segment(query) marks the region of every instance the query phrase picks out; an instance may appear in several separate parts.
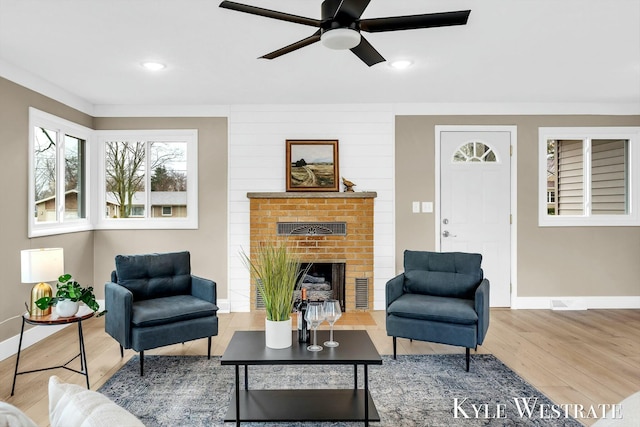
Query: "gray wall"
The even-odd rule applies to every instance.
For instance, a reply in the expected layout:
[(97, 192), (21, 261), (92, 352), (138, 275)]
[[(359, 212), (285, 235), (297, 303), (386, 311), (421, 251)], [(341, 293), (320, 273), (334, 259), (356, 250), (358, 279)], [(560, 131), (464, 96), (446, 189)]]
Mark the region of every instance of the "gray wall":
[[(31, 285), (21, 283), (20, 270), (20, 251), (24, 249), (47, 247), (64, 247), (65, 270), (81, 283), (86, 285), (93, 284), (93, 261), (94, 237), (92, 232), (83, 232), (29, 239), (27, 235), (28, 211), (28, 163), (29, 107), (34, 107), (87, 127), (93, 127), (91, 117), (0, 77), (0, 145), (2, 153), (2, 166), (0, 170), (0, 185), (4, 206), (0, 211), (0, 270), (2, 274), (0, 305), (0, 322), (22, 314), (25, 310), (24, 303), (29, 301)], [(0, 324), (0, 342), (19, 333), (21, 321), (18, 317)]]
[(537, 227), (538, 169), (538, 127), (589, 126), (640, 126), (640, 116), (397, 116), (396, 124), (396, 269), (402, 271), (403, 254), (404, 249), (434, 250), (436, 235), (435, 214), (411, 214), (411, 201), (435, 201), (435, 125), (517, 125), (517, 173), (518, 189), (517, 222), (518, 244), (517, 283), (519, 297), (554, 296), (640, 296), (640, 227)]

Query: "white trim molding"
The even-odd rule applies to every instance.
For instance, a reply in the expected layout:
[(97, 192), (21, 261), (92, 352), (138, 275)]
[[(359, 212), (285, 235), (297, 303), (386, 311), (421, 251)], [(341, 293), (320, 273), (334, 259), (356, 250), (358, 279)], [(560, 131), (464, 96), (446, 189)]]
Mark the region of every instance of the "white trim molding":
[(578, 115), (587, 114), (610, 115), (635, 115), (640, 114), (640, 103), (636, 102), (622, 103), (538, 103), (534, 102), (522, 103), (449, 103), (445, 102), (435, 103), (400, 103), (394, 104), (394, 111), (396, 115), (427, 115), (431, 116), (454, 115), (498, 115), (502, 116), (519, 115)]
[(640, 296), (556, 296), (548, 297), (516, 297), (512, 299), (512, 309), (552, 309), (558, 306), (557, 302), (562, 302), (560, 306), (564, 305), (564, 310), (582, 309), (640, 309)]
[[(24, 331), (21, 351), (54, 334), (73, 324), (65, 324), (67, 325), (43, 326), (36, 326), (30, 329)], [(4, 360), (17, 354), (20, 335), (18, 334), (0, 343), (0, 361)], [(220, 299), (216, 301), (219, 308), (218, 313), (230, 314), (230, 304), (228, 299)], [(100, 311), (104, 309), (105, 305), (104, 299), (98, 299), (97, 301), (100, 307)]]
[[(21, 351), (42, 340), (60, 331), (72, 324), (65, 324), (67, 325), (44, 326), (36, 326), (30, 329), (24, 331), (21, 349)], [(0, 361), (8, 358), (16, 354), (17, 352), (19, 342), (20, 334), (18, 334), (0, 343)]]
[(229, 299), (218, 299), (217, 301), (217, 305), (219, 309), (217, 313), (222, 313), (227, 314), (231, 312), (230, 303)]
[(45, 80), (31, 72), (0, 59), (0, 76), (8, 80), (32, 90), (86, 114), (93, 115), (94, 105), (85, 99), (73, 94), (65, 89), (50, 82)]

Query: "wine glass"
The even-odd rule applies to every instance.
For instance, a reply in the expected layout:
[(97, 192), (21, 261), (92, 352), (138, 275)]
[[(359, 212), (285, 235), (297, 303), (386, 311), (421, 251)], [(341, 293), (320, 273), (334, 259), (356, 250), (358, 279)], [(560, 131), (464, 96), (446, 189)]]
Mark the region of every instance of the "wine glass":
[(317, 344), (316, 336), (317, 328), (324, 320), (324, 315), (323, 304), (319, 302), (312, 302), (308, 305), (306, 313), (305, 319), (310, 325), (313, 330), (313, 344), (308, 346), (306, 350), (313, 351), (320, 351), (324, 348)]
[(341, 309), (339, 301), (334, 299), (329, 299), (324, 301), (323, 307), (325, 315), (325, 318), (328, 322), (330, 326), (330, 340), (324, 342), (324, 345), (328, 347), (335, 347), (340, 346), (338, 342), (334, 341), (333, 336), (333, 326), (336, 321), (341, 317)]

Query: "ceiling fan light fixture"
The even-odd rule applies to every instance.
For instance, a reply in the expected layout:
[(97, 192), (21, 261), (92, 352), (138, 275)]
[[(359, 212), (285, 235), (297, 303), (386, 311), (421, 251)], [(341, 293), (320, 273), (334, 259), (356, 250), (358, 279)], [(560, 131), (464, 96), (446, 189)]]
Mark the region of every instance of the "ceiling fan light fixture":
[(324, 31), (321, 36), (321, 41), (324, 46), (330, 48), (330, 49), (341, 50), (351, 49), (359, 45), (361, 40), (361, 36), (359, 32), (355, 30), (347, 28), (336, 28), (328, 31)]

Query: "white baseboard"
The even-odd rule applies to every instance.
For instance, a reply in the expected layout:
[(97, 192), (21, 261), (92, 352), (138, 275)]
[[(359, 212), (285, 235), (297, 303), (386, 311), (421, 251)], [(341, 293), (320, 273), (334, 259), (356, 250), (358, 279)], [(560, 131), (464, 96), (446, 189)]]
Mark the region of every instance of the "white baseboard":
[[(24, 332), (23, 340), (21, 348), (23, 350), (36, 343), (56, 333), (69, 325), (62, 325), (58, 326), (36, 326), (29, 329)], [(18, 345), (19, 343), (20, 333), (0, 343), (0, 361), (11, 357), (17, 353)], [(219, 313), (230, 313), (230, 304), (228, 299), (218, 300)], [(104, 309), (104, 300), (97, 300), (100, 306), (100, 310)]]
[(512, 309), (552, 309), (573, 310), (596, 309), (636, 309), (640, 308), (640, 296), (601, 296), (597, 297), (587, 296), (566, 296), (564, 297), (516, 297), (512, 302)]
[[(24, 332), (21, 348), (23, 350), (36, 343), (58, 332), (68, 326), (69, 324), (65, 325), (45, 326), (36, 326)], [(20, 333), (0, 343), (0, 361), (11, 357), (17, 353), (19, 343)]]
[(217, 299), (217, 304), (219, 308), (219, 313), (229, 313), (231, 312), (230, 307), (230, 301), (227, 299)]

